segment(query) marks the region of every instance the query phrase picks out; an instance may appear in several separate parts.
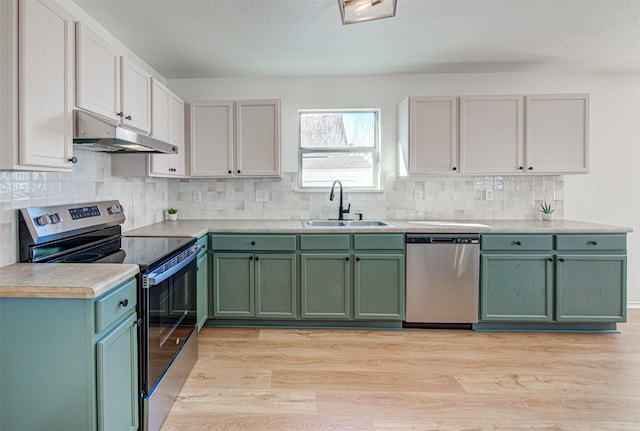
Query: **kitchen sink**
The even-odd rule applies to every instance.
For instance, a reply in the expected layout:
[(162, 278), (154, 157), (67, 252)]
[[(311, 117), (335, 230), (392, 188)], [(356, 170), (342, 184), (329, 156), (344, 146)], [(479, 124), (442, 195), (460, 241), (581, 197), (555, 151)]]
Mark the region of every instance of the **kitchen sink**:
[(302, 224), (304, 228), (356, 228), (377, 227), (392, 226), (391, 224), (381, 220), (303, 220)]

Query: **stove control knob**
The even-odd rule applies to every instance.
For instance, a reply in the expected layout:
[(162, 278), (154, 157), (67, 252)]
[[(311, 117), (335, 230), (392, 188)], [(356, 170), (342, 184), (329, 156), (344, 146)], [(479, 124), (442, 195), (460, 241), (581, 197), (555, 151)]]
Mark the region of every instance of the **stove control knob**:
[(35, 221), (37, 225), (42, 226), (49, 224), (49, 217), (46, 215), (42, 215), (40, 216), (35, 218)]
[(62, 220), (62, 219), (59, 214), (60, 213), (52, 213), (54, 214), (50, 214), (49, 217), (51, 223), (54, 224), (60, 223)]
[(108, 213), (111, 215), (118, 214), (123, 212), (123, 209), (121, 205), (114, 205), (112, 206), (107, 208)]

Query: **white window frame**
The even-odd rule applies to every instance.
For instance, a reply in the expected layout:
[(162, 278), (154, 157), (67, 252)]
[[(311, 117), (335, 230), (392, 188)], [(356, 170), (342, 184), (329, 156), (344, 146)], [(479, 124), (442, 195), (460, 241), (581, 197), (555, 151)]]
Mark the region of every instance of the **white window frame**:
[[(361, 109), (306, 109), (298, 110), (298, 147), (299, 151), (298, 158), (299, 188), (302, 190), (325, 190), (326, 186), (303, 186), (303, 155), (309, 153), (355, 153), (370, 152), (372, 155), (372, 187), (356, 187), (345, 185), (343, 190), (359, 191), (357, 190), (369, 191), (377, 191), (381, 190), (380, 181), (380, 143), (381, 113), (379, 108), (363, 108)], [(333, 113), (337, 114), (348, 113), (371, 113), (375, 114), (374, 138), (374, 143), (373, 147), (364, 147), (360, 146), (348, 147), (322, 147), (302, 148), (301, 118), (303, 114), (313, 114), (315, 113)], [(339, 178), (327, 179), (330, 182)]]

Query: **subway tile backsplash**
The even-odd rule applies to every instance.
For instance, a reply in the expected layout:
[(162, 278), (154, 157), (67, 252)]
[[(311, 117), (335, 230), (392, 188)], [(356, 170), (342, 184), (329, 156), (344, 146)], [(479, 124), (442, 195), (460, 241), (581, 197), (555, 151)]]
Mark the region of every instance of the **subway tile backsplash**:
[[(538, 206), (542, 200), (552, 203), (556, 209), (556, 216), (562, 218), (563, 178), (559, 176), (491, 176), (478, 177), (458, 176), (422, 176), (400, 177), (387, 173), (384, 177), (383, 184), (384, 192), (345, 192), (345, 205), (351, 202), (351, 215), (362, 212), (367, 219), (379, 218), (416, 220), (425, 219), (533, 219), (539, 217)], [(337, 217), (337, 202), (328, 201), (329, 189), (320, 191), (299, 191), (297, 173), (284, 173), (281, 179), (188, 179), (169, 181), (169, 203), (180, 210), (180, 217), (187, 219), (321, 219)], [(267, 201), (257, 201), (257, 192), (267, 192)]]
[[(329, 201), (329, 189), (318, 191), (298, 191), (298, 173), (283, 173), (282, 178), (240, 179), (176, 179), (115, 177), (111, 175), (111, 158), (108, 154), (83, 151), (78, 154), (79, 161), (72, 173), (30, 172), (0, 172), (0, 267), (15, 262), (17, 254), (17, 208), (117, 199), (125, 206), (127, 220), (122, 229), (127, 230), (162, 221), (165, 217), (165, 209), (171, 206), (179, 208), (179, 217), (185, 219), (323, 219), (336, 217), (338, 203)], [(392, 173), (382, 175), (383, 192), (348, 192), (344, 194), (345, 203), (351, 203), (351, 215), (363, 212), (364, 218), (403, 219), (413, 220), (428, 219), (532, 219), (539, 217), (538, 204), (545, 199), (556, 207), (556, 217), (563, 218), (563, 176), (422, 176), (398, 177)], [(266, 194), (266, 202), (256, 199)]]

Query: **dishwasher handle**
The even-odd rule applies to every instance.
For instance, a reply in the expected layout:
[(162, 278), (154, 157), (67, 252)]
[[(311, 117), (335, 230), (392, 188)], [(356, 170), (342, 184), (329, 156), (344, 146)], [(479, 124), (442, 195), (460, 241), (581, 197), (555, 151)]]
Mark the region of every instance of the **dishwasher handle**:
[(460, 244), (479, 244), (481, 238), (476, 234), (457, 234), (449, 235), (427, 234), (407, 234), (406, 241), (409, 244), (430, 244), (437, 245)]

